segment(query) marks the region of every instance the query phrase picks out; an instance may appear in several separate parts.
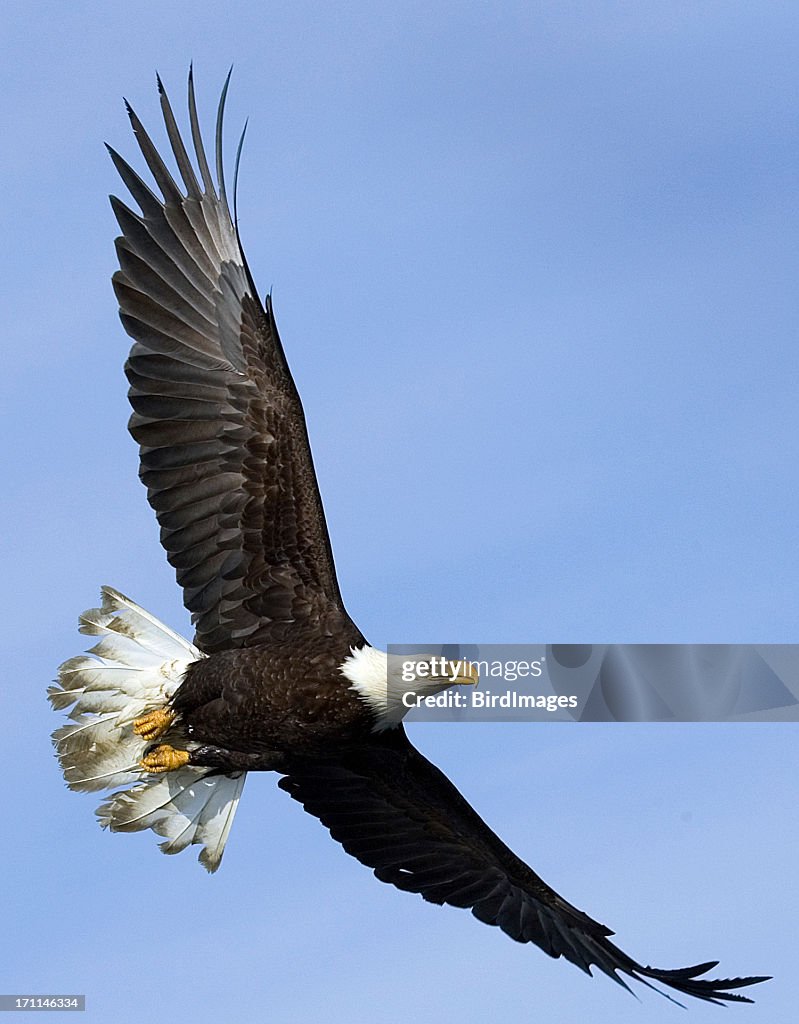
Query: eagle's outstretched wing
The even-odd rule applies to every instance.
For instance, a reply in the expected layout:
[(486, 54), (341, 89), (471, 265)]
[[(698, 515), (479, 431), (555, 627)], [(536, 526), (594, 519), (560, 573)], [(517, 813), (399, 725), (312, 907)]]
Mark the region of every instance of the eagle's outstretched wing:
[(278, 784), (322, 822), (346, 851), (373, 870), (376, 877), (405, 891), (419, 893), (427, 901), (467, 908), (481, 921), (497, 926), (516, 941), (535, 943), (552, 957), (562, 956), (590, 974), (592, 964), (626, 987), (622, 974), (646, 984), (658, 982), (684, 994), (716, 1003), (751, 1000), (732, 991), (767, 979), (763, 977), (706, 980), (700, 977), (717, 965), (715, 961), (677, 970), (664, 970), (640, 965), (609, 940), (610, 930), (564, 900), (545, 883), (492, 832), (447, 778), (412, 746), (401, 729), (384, 734), (371, 745), (348, 752), (340, 759), (314, 763), (298, 761)]
[(115, 197), (110, 198), (123, 235), (115, 241), (121, 269), (113, 276), (122, 322), (134, 342), (126, 367), (133, 410), (129, 429), (140, 446), (140, 474), (161, 527), (161, 537), (196, 627), (196, 644), (207, 653), (278, 638), (287, 625), (310, 617), (334, 633), (359, 635), (346, 614), (339, 591), (300, 400), (285, 359), (269, 298), (265, 309), (258, 298), (229, 207), (222, 166), (222, 125), (227, 81), (219, 103), (216, 131), (216, 188), (202, 142), (191, 73), (187, 98), (198, 177), (159, 78), (158, 85), (167, 135), (184, 188), (180, 189), (130, 105), (127, 109), (139, 146), (161, 195), (157, 196), (125, 161), (109, 147), (113, 161), (142, 214), (134, 212)]

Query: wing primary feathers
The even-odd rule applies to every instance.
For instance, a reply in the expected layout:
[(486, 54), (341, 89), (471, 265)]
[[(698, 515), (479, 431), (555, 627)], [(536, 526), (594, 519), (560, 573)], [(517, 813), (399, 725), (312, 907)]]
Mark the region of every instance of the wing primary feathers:
[[(195, 623), (197, 644), (205, 653), (263, 643), (295, 624), (313, 623), (356, 644), (363, 641), (341, 601), (300, 401), (283, 352), (270, 301), (262, 306), (230, 211), (223, 162), (224, 113), (232, 69), (227, 74), (217, 109), (214, 142), (216, 185), (201, 134), (192, 69), (188, 77), (188, 109), (194, 155), (181, 133), (162, 80), (157, 76), (160, 108), (176, 170), (174, 177), (133, 109), (127, 104), (130, 122), (156, 188), (152, 188), (109, 146), (110, 156), (142, 215), (111, 199), (123, 235), (116, 242), (121, 269), (113, 277), (123, 325), (134, 341), (126, 367), (134, 413), (128, 426), (140, 446), (140, 474), (162, 529), (161, 538)], [(244, 133), (236, 150), (233, 203), (235, 209)]]
[(230, 213), (226, 191), (223, 161), (223, 125), (226, 100), (233, 69), (232, 65), (226, 77), (221, 94), (217, 111), (215, 143), (216, 167), (220, 198), (229, 219)]
[(163, 195), (165, 202), (179, 205), (184, 198), (167, 167), (131, 105), (126, 100), (126, 107), (134, 133), (142, 153)]
[[(110, 145), (106, 144), (107, 149), (116, 169), (129, 191), (140, 207), (144, 216), (152, 216), (159, 213), (162, 206), (161, 202), (139, 175)], [(117, 197), (111, 197), (112, 203)]]
[(188, 194), (192, 198), (199, 200), (203, 197), (189, 157), (181, 136), (166, 92), (159, 74), (156, 74), (157, 83), (162, 111), (170, 144)]
[(197, 111), (193, 75), (193, 63), (189, 68), (188, 85), (188, 99), (191, 134), (206, 194), (214, 197), (216, 193), (208, 164), (201, 133)]
[(234, 170), (233, 216), (234, 224), (238, 241), (241, 246), (241, 241), (238, 228), (237, 197), (239, 173), (241, 156), (248, 125), (248, 118), (244, 124), (238, 144), (236, 152)]
[(346, 751), (335, 760), (311, 763), (295, 758), (278, 784), (324, 824), (347, 852), (372, 869), (376, 877), (404, 891), (416, 892), (426, 900), (470, 909), (479, 920), (498, 927), (516, 941), (534, 943), (553, 958), (563, 957), (590, 975), (594, 966), (630, 992), (629, 980), (640, 982), (680, 1006), (679, 1001), (658, 986), (663, 985), (679, 994), (722, 1005), (726, 1002), (751, 1002), (735, 990), (769, 980), (764, 976), (728, 979), (700, 979), (718, 964), (714, 961), (675, 970), (663, 970), (638, 963), (609, 939), (610, 930), (564, 900), (512, 852), (477, 815), (449, 780), (411, 745), (401, 729), (355, 749)]
[[(241, 157), (249, 119), (246, 119), (239, 141), (236, 152), (234, 171), (234, 214), (233, 218), (235, 234), (242, 256), (244, 271), (252, 294), (257, 297), (258, 293), (243, 247), (239, 227), (237, 208), (238, 185)], [(275, 346), (282, 363), (290, 377), (288, 365), (279, 336), (272, 309), (270, 294), (265, 301), (265, 310), (269, 318), (275, 342)]]

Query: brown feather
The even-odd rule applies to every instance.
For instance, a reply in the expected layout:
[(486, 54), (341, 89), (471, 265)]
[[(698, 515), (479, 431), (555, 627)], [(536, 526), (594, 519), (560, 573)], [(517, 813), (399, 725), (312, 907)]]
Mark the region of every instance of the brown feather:
[(129, 108), (132, 127), (161, 196), (152, 191), (121, 156), (112, 151), (114, 162), (142, 214), (111, 198), (122, 234), (117, 240), (120, 269), (113, 278), (123, 324), (135, 341), (126, 366), (133, 409), (129, 430), (141, 446), (141, 476), (162, 529), (161, 538), (196, 627), (195, 643), (207, 653), (268, 642), (303, 624), (335, 621), (349, 637), (362, 640), (346, 613), (340, 595), (301, 404), (284, 355), (269, 299), (265, 309), (258, 299), (223, 191), (214, 186), (198, 129), (193, 85), (190, 79), (189, 105), (198, 179), (160, 81), (161, 103), (169, 141), (187, 194), (183, 194), (135, 113)]

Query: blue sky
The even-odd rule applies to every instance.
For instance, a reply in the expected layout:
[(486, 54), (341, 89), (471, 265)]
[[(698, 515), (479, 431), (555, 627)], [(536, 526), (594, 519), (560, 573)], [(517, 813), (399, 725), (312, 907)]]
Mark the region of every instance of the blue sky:
[[(156, 68), (180, 109), (191, 58), (207, 125), (230, 62), (229, 153), (245, 117), (250, 118), (238, 197), (242, 237), (260, 289), (272, 289), (283, 340), (304, 400), (343, 591), (351, 613), (372, 642), (795, 642), (799, 564), (795, 536), (799, 425), (797, 336), (797, 10), (783, 3), (341, 3), (242, 3), (26, 4), (11, 1), (3, 34), (4, 326), (5, 579), (4, 936), (0, 991), (85, 991), (90, 1021), (136, 1022), (152, 1010), (204, 1024), (222, 1019), (391, 1023), (400, 1020), (677, 1021), (681, 1011), (645, 990), (641, 1001), (451, 911), (380, 885), (264, 776), (249, 779), (221, 872), (209, 879), (190, 854), (162, 858), (151, 836), (107, 836), (92, 821), (96, 800), (65, 791), (48, 740), (56, 721), (42, 696), (60, 661), (84, 649), (75, 620), (109, 582), (185, 633), (189, 624), (137, 477), (122, 368), (127, 348), (110, 286), (115, 226), (105, 195), (121, 188), (101, 143), (136, 154), (120, 97), (157, 127)], [(411, 738), (446, 771), (499, 834), (569, 900), (616, 929), (619, 945), (641, 960), (669, 968), (720, 957), (724, 974), (774, 973), (755, 1006), (728, 1011), (751, 1022), (792, 1020), (796, 1006), (795, 725), (416, 725)], [(716, 1020), (716, 1008), (691, 1005), (692, 1021)]]

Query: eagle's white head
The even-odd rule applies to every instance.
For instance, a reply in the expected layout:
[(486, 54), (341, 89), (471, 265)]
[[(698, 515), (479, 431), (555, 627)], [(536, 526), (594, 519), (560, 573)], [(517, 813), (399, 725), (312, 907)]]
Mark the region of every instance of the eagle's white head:
[(476, 668), (468, 661), (451, 661), (440, 656), (388, 654), (367, 645), (359, 648), (353, 648), (341, 667), (341, 671), (351, 682), (351, 687), (368, 706), (375, 718), (373, 731), (378, 732), (397, 726), (415, 704), (415, 697), (429, 696), (455, 685), (476, 685), (479, 677)]

